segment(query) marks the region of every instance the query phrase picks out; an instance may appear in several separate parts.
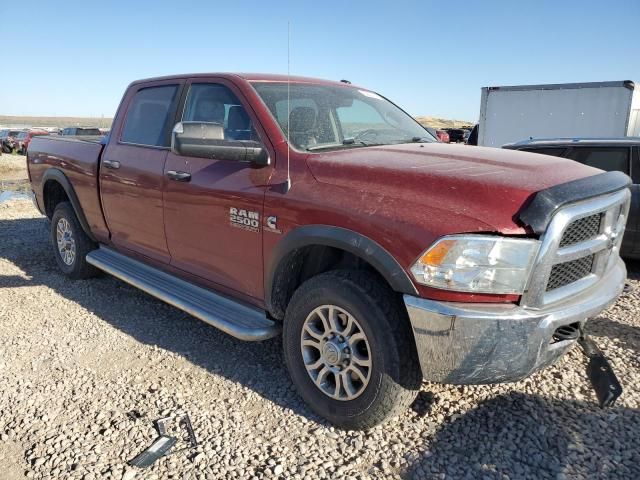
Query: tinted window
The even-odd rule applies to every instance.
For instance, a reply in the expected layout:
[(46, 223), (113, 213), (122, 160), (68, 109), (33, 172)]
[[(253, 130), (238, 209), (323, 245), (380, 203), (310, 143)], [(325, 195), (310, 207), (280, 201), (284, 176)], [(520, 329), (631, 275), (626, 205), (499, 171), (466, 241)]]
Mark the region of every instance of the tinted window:
[(76, 135), (101, 135), (101, 134), (98, 128), (78, 128), (76, 132)]
[(128, 143), (153, 146), (168, 146), (168, 139), (166, 134), (169, 122), (173, 120), (171, 116), (178, 87), (174, 85), (166, 86), (145, 88), (137, 92), (131, 102), (127, 112), (121, 137), (121, 141)]
[(629, 174), (629, 157), (630, 149), (626, 147), (574, 147), (566, 157), (581, 163), (607, 171), (621, 171)]
[(640, 147), (636, 146), (634, 149), (634, 154), (632, 166), (631, 170), (633, 183), (636, 184), (640, 184)]
[(563, 147), (561, 148), (525, 148), (521, 151), (543, 154), (553, 156), (561, 157), (564, 152), (567, 149)]
[(182, 118), (183, 121), (192, 121), (214, 123), (221, 125), (224, 129), (225, 140), (237, 141), (246, 140), (258, 140), (250, 118), (242, 104), (233, 92), (224, 85), (216, 84), (191, 84)]

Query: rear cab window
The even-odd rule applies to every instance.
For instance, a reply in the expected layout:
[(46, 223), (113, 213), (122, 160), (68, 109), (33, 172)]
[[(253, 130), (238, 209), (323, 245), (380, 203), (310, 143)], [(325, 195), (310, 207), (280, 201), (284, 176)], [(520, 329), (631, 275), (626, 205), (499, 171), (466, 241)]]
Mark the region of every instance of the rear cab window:
[(161, 147), (168, 147), (170, 140), (167, 131), (169, 125), (173, 120), (179, 85), (163, 85), (161, 86), (145, 87), (137, 91), (131, 100), (127, 111), (120, 139), (122, 143), (146, 146)]

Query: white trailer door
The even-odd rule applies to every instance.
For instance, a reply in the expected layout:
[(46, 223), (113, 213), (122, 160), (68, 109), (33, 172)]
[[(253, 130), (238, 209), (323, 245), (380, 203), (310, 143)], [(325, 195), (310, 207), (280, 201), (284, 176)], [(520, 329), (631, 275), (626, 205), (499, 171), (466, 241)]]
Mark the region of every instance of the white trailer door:
[(623, 86), (602, 87), (538, 89), (522, 90), (505, 88), (483, 89), (483, 99), (481, 125), (480, 133), (481, 145), (499, 147), (505, 144), (533, 138), (578, 137), (617, 137), (626, 136), (633, 91)]

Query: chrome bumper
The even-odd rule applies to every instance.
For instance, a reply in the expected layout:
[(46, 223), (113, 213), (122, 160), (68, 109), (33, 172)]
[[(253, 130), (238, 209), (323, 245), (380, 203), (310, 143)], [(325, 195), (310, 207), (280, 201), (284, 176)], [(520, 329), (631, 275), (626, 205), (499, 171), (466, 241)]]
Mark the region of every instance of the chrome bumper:
[(554, 341), (552, 336), (558, 327), (575, 323), (584, 324), (588, 318), (595, 316), (615, 302), (624, 287), (626, 270), (623, 260), (619, 259), (616, 263), (597, 284), (564, 302), (538, 310), (510, 304), (469, 304), (435, 301), (405, 295), (404, 300), (413, 329), (424, 380), (452, 384), (481, 384), (517, 381), (540, 369), (550, 365), (575, 345), (576, 340)]

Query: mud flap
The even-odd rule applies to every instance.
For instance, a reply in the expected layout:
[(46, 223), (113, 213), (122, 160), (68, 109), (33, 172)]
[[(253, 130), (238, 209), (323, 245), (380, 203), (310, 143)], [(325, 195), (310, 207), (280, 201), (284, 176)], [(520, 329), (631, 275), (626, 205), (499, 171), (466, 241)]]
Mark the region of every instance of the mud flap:
[(586, 336), (582, 336), (578, 341), (584, 353), (588, 358), (587, 375), (596, 394), (600, 407), (603, 408), (612, 406), (622, 393), (622, 387), (605, 356), (592, 339)]

